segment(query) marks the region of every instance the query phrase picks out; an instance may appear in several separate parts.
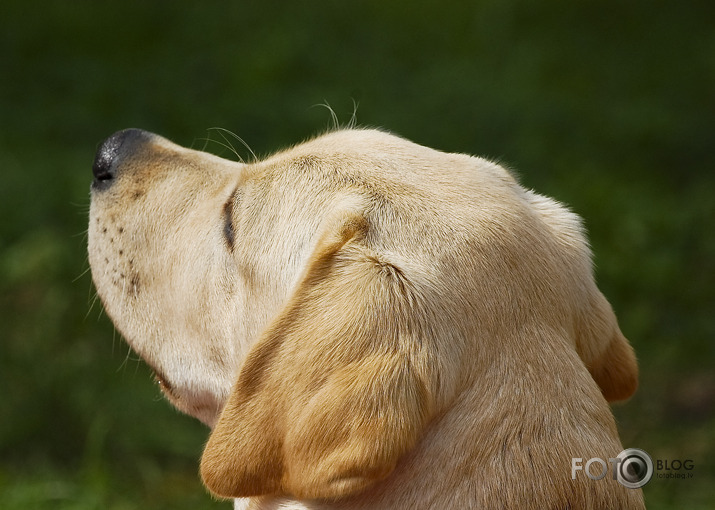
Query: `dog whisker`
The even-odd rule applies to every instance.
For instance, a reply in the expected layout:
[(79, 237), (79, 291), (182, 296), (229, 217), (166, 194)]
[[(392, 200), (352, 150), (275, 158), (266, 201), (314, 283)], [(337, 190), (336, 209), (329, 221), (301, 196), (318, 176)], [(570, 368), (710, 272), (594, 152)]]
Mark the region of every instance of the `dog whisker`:
[[(233, 137), (239, 142), (248, 150), (252, 157), (252, 161), (257, 161), (258, 157), (253, 150), (245, 140), (234, 132), (224, 128), (217, 127), (210, 128), (219, 132), (226, 142), (230, 144), (230, 143), (224, 134), (227, 134)], [(241, 159), (242, 163), (243, 161), (242, 157)]]
[(90, 266), (86, 266), (88, 267), (80, 274), (72, 280), (72, 283), (74, 283), (81, 279), (83, 277), (92, 270)]
[(201, 138), (206, 141), (214, 143), (227, 149), (242, 163), (246, 163), (242, 157), (236, 150), (233, 146), (227, 143), (216, 140), (209, 138)]
[(359, 107), (359, 102), (353, 98), (352, 97), (353, 106), (353, 110), (351, 116), (351, 117), (346, 126), (347, 129), (353, 129), (357, 127), (357, 111)]
[(323, 100), (325, 102), (312, 105), (312, 108), (319, 107), (327, 109), (330, 115), (332, 123), (332, 128), (330, 125), (328, 128), (329, 131), (332, 130), (334, 131), (340, 129), (340, 123), (337, 115), (335, 111), (328, 102), (327, 100)]

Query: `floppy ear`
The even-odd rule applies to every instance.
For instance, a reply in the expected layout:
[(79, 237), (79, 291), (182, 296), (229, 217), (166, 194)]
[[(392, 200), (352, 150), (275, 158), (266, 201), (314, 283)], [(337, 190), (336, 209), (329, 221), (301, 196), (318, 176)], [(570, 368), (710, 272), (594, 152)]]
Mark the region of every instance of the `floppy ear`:
[(404, 453), (413, 447), (433, 412), (436, 378), (418, 352), (421, 328), (408, 282), (397, 268), (381, 260), (361, 243), (369, 225), (359, 213), (342, 213), (324, 232), (294, 293), (248, 355), (226, 405), (208, 441), (201, 462), (201, 475), (208, 489), (221, 497), (245, 497), (271, 493), (288, 494), (301, 498), (334, 498), (351, 494), (388, 475)]
[(638, 384), (638, 368), (634, 350), (619, 329), (615, 315), (610, 305), (598, 289), (594, 286), (587, 308), (581, 319), (579, 327), (577, 345), (578, 352), (592, 376), (601, 389), (603, 395), (609, 401), (615, 401), (627, 399), (636, 391)]

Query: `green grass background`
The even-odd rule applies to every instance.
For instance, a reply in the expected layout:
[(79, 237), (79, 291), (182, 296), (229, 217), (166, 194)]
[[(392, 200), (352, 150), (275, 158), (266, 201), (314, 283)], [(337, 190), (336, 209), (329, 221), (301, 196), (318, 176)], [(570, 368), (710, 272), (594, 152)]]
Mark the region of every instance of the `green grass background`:
[(707, 509), (715, 506), (715, 139), (715, 5), (711, 1), (609, 0), (602, 1), (516, 0), (463, 1), (373, 0), (336, 2), (160, 1), (3, 1), (0, 5), (0, 481), (0, 509), (229, 508), (206, 495), (197, 476), (197, 462), (208, 430), (163, 402), (144, 365), (130, 352), (95, 302), (86, 256), (86, 227), (93, 154), (102, 138), (124, 127), (142, 127), (184, 144), (234, 158), (213, 126), (230, 129), (243, 137), (260, 156), (330, 127), (330, 112), (316, 105), (330, 103), (342, 124), (350, 120), (356, 102), (358, 124), (383, 127), (427, 146), (496, 158), (516, 170), (524, 184), (567, 203), (587, 220), (600, 285), (613, 305), (641, 363), (641, 389), (631, 401), (614, 407), (624, 444), (645, 449), (656, 459), (693, 459), (691, 480), (652, 480), (644, 489), (650, 509)]

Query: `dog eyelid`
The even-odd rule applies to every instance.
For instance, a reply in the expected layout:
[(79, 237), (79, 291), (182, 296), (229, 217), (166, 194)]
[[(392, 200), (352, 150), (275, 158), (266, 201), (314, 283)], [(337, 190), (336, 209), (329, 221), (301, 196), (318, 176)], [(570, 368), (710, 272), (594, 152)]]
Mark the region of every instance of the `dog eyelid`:
[(237, 196), (237, 191), (233, 192), (228, 200), (223, 204), (223, 216), (224, 222), (223, 231), (224, 239), (229, 249), (233, 251), (234, 247), (235, 235), (232, 216), (233, 214), (233, 206)]

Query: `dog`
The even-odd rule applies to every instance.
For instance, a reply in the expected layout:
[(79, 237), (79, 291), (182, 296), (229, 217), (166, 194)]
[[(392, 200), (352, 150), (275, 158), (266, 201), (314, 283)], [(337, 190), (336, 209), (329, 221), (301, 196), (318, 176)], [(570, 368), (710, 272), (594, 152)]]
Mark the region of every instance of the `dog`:
[(236, 509), (643, 509), (642, 490), (625, 487), (613, 477), (572, 476), (572, 458), (612, 458), (623, 449), (608, 402), (627, 399), (637, 388), (637, 362), (609, 304), (594, 282), (590, 253), (580, 218), (559, 203), (522, 187), (508, 171), (487, 159), (432, 150), (380, 130), (355, 129), (335, 130), (256, 162), (240, 163), (179, 146), (155, 134), (131, 128), (111, 135), (99, 148), (94, 161), (88, 236), (89, 261), (95, 287), (113, 324), (154, 371), (161, 390), (178, 409), (203, 421), (211, 430), (199, 467), (203, 483), (218, 498), (235, 498)]

